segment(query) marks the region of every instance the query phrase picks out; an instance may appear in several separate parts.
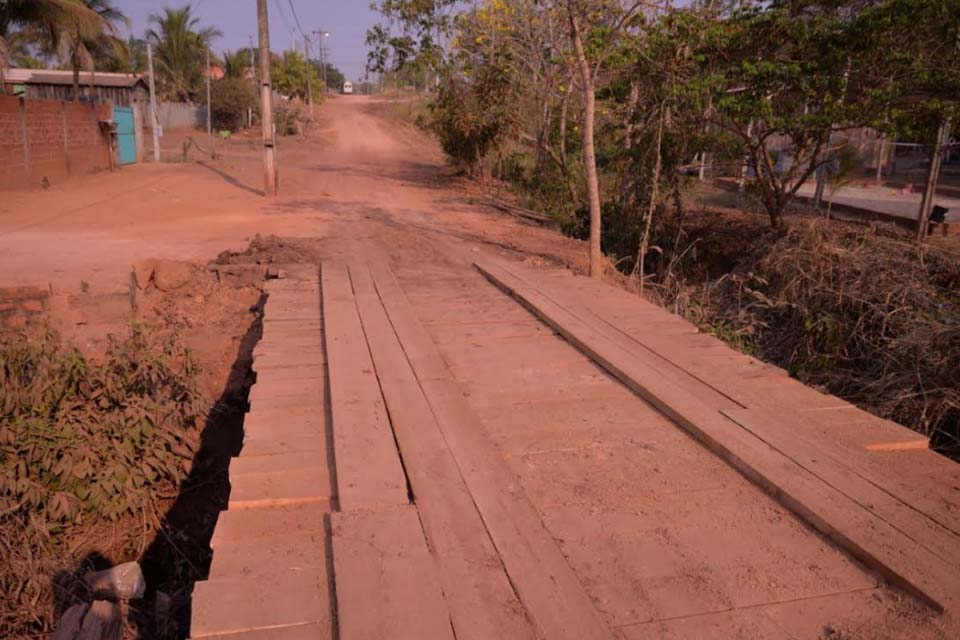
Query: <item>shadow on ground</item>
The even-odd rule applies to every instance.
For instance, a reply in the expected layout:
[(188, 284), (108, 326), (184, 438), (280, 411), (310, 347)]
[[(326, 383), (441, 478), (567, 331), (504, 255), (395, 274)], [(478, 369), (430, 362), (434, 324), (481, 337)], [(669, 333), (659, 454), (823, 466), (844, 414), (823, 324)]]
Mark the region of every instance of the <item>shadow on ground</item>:
[(171, 506), (163, 516), (162, 525), (153, 542), (145, 551), (141, 563), (147, 582), (147, 592), (139, 608), (131, 612), (130, 621), (137, 631), (139, 638), (165, 640), (181, 639), (189, 636), (191, 594), (195, 583), (208, 577), (212, 555), (209, 545), (220, 511), (227, 508), (230, 489), (228, 471), (230, 461), (241, 449), (243, 437), (243, 420), (248, 407), (248, 395), (255, 378), (252, 368), (252, 352), (262, 333), (262, 315), (266, 297), (262, 295), (256, 307), (254, 320), (241, 341), (224, 390), (213, 406), (202, 431), (200, 445), (188, 476)]

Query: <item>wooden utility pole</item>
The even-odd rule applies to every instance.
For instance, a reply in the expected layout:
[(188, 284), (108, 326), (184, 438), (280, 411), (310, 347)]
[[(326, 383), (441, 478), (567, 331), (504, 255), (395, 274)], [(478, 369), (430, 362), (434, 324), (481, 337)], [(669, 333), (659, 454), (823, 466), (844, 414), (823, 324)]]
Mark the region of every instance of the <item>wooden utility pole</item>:
[(323, 86), (323, 95), (326, 96), (327, 90), (327, 67), (323, 39), (330, 36), (329, 32), (319, 29), (321, 30), (315, 30), (311, 33), (317, 35), (319, 50), (318, 49), (319, 60), (321, 67), (321, 75)]
[(214, 149), (214, 140), (212, 124), (211, 93), (211, 79), (210, 56), (210, 51), (208, 46), (206, 53), (206, 115), (208, 139), (210, 150), (210, 156), (212, 160), (215, 156)]
[(158, 129), (159, 125), (156, 103), (155, 85), (154, 70), (152, 52), (152, 46), (148, 42), (147, 48), (150, 100), (150, 112), (154, 161), (160, 163), (159, 133)]
[(266, 0), (257, 0), (260, 66), (261, 101), (262, 113), (262, 134), (264, 157), (265, 195), (270, 196), (278, 195), (278, 175), (272, 106), (271, 63), (270, 54), (268, 13)]
[(256, 62), (254, 45), (252, 36), (253, 35), (249, 36), (250, 46), (250, 53), (251, 71), (255, 85), (257, 82), (257, 77)]
[(304, 34), (304, 49), (307, 66), (307, 78), (308, 100), (308, 105), (311, 123), (314, 119), (314, 103), (312, 87), (312, 73), (313, 69), (310, 60), (309, 41), (308, 37)]
[(930, 164), (918, 216), (917, 240), (921, 242), (926, 238), (929, 228), (929, 222), (943, 158), (944, 153), (950, 138), (951, 123), (949, 119), (944, 119), (939, 126), (936, 141), (931, 153)]

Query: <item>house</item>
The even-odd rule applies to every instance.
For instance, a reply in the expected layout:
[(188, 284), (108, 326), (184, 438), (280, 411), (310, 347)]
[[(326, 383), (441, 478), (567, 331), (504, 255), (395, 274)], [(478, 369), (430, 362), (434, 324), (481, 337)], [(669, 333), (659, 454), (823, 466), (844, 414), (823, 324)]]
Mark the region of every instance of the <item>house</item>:
[(0, 163), (16, 167), (0, 178), (0, 187), (29, 184), (39, 176), (54, 180), (71, 175), (136, 163), (143, 158), (145, 116), (149, 114), (149, 87), (141, 75), (84, 71), (79, 74), (79, 88), (75, 92), (73, 71), (67, 70), (42, 70), (13, 68), (0, 71), (0, 130), (12, 132), (0, 140)]
[[(81, 71), (79, 75), (79, 102), (108, 102), (120, 106), (132, 106), (139, 103), (147, 103), (149, 96), (149, 86), (142, 76), (133, 74)], [(46, 70), (11, 68), (2, 72), (5, 93), (32, 99), (74, 101), (74, 79), (73, 72), (69, 70)]]

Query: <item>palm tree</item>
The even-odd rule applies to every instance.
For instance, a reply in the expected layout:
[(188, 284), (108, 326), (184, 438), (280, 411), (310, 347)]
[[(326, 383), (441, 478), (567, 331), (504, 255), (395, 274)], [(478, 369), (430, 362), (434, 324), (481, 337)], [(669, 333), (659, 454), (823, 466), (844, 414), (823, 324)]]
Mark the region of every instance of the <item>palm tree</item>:
[(202, 61), (213, 39), (223, 34), (218, 29), (211, 27), (197, 29), (199, 18), (192, 15), (192, 8), (188, 5), (180, 9), (165, 8), (163, 15), (150, 15), (149, 22), (157, 26), (146, 31), (146, 38), (154, 46), (156, 53), (155, 60), (163, 89), (167, 96), (179, 100), (189, 100), (192, 92), (199, 84), (202, 77)]
[(107, 51), (94, 51), (95, 66), (99, 69), (111, 72), (133, 74), (145, 72), (147, 67), (146, 41), (131, 35), (122, 46), (114, 47)]
[[(94, 72), (94, 55), (102, 55), (108, 51), (121, 51), (127, 45), (119, 36), (118, 24), (129, 25), (129, 18), (113, 5), (112, 0), (75, 0), (97, 17), (92, 26), (78, 20), (68, 20), (65, 26), (63, 35), (60, 39), (66, 57), (73, 72), (73, 90), (74, 100), (79, 99), (79, 75), (82, 67)], [(94, 78), (91, 72), (91, 85)]]
[(251, 59), (249, 49), (242, 49), (234, 51), (225, 51), (223, 55), (224, 71), (225, 77), (232, 78), (243, 78), (251, 68)]
[(99, 17), (83, 3), (76, 0), (2, 0), (0, 4), (0, 91), (3, 91), (3, 70), (9, 66), (13, 51), (10, 45), (15, 36), (25, 31), (37, 34), (54, 50), (59, 47), (65, 25), (71, 25), (77, 30), (88, 36), (102, 31)]

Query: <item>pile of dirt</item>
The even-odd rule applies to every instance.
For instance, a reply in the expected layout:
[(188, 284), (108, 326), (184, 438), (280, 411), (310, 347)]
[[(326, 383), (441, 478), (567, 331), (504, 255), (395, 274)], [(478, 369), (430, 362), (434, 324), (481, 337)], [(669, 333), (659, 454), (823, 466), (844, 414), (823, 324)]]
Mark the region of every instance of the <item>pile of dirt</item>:
[(784, 368), (800, 380), (930, 436), (935, 447), (953, 456), (960, 452), (960, 278), (960, 257), (936, 247), (922, 247), (892, 232), (813, 218), (798, 219), (781, 231), (771, 231), (759, 217), (704, 211), (687, 217), (681, 230), (666, 224), (660, 234), (652, 295), (665, 305), (742, 350)]
[(293, 241), (279, 238), (273, 235), (263, 237), (257, 234), (250, 243), (247, 249), (241, 252), (225, 251), (218, 255), (214, 262), (215, 265), (285, 264), (299, 263), (308, 261), (302, 250), (298, 248)]

